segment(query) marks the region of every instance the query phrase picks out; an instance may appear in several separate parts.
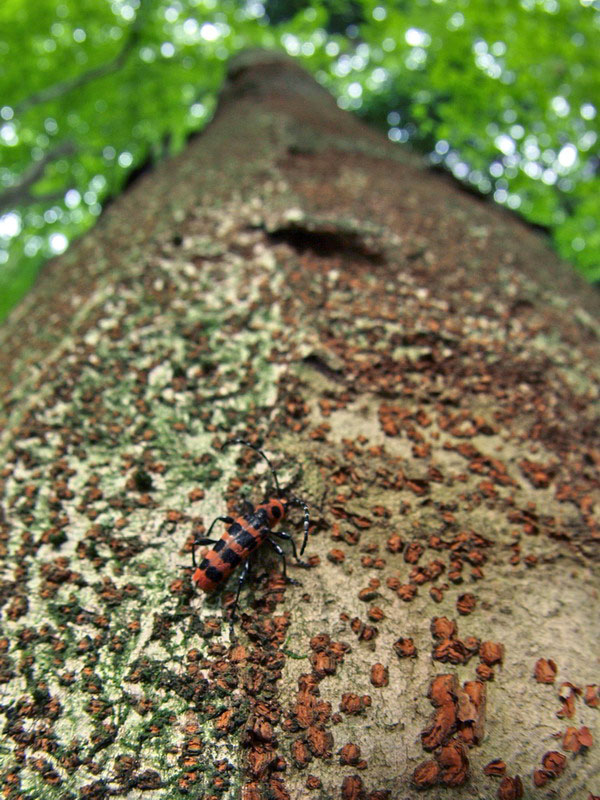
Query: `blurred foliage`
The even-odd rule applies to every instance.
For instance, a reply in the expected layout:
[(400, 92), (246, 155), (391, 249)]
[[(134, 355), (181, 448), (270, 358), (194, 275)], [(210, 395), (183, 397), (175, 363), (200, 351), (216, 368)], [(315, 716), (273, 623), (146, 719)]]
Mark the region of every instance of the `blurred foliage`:
[(353, 110), (387, 131), (389, 139), (414, 147), (466, 183), (549, 230), (557, 249), (591, 280), (600, 281), (598, 116), (600, 0), (391, 0), (286, 0), (79, 0), (1, 0), (0, 19), (0, 317), (26, 292), (44, 258), (64, 250), (71, 239), (92, 225), (106, 200), (119, 193), (132, 171), (181, 150), (190, 133), (202, 127), (212, 115), (226, 60), (236, 51), (247, 46), (280, 47), (298, 59), (338, 97), (339, 106)]

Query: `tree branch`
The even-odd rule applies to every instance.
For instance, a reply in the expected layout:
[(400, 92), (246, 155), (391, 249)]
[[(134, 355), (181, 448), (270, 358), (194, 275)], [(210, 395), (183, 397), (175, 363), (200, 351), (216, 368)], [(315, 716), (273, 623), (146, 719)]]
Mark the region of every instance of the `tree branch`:
[(0, 195), (0, 212), (9, 209), (32, 202), (37, 202), (55, 198), (56, 193), (40, 197), (33, 196), (30, 190), (42, 177), (48, 165), (64, 155), (73, 155), (77, 150), (76, 146), (71, 140), (66, 140), (47, 153), (37, 162), (31, 164), (23, 174), (18, 183), (5, 189)]
[(129, 55), (139, 40), (143, 21), (142, 5), (135, 20), (131, 27), (129, 35), (120, 52), (115, 58), (108, 62), (92, 69), (81, 75), (66, 79), (43, 89), (24, 99), (15, 105), (13, 109), (16, 115), (22, 113), (37, 105), (57, 99), (93, 81), (116, 72), (123, 67)]

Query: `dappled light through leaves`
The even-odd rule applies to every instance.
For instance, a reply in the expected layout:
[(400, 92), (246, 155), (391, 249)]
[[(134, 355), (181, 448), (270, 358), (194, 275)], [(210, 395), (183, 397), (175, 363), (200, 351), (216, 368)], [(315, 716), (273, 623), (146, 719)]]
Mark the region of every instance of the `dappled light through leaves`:
[(599, 187), (597, 150), (598, 120), (596, 104), (599, 64), (596, 40), (600, 16), (595, 1), (528, 0), (493, 9), (479, 0), (458, 11), (450, 2), (379, 4), (365, 0), (311, 3), (247, 0), (115, 0), (111, 2), (58, 0), (9, 0), (0, 8), (0, 53), (3, 62), (0, 114), (0, 318), (28, 288), (44, 258), (63, 252), (71, 240), (95, 223), (105, 204), (154, 163), (181, 150), (189, 136), (203, 127), (212, 115), (227, 59), (242, 47), (280, 48), (299, 60), (338, 98), (338, 104), (386, 130), (390, 141), (413, 147), (474, 191), (488, 196), (550, 231), (557, 249), (592, 280), (600, 279), (600, 229), (597, 224)]

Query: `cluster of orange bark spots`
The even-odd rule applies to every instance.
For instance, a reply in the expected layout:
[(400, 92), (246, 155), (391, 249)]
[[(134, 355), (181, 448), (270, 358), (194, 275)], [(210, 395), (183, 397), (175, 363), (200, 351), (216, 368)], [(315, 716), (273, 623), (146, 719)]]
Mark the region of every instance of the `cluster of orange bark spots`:
[(434, 617), (431, 626), (431, 632), (435, 642), (431, 657), (437, 661), (455, 664), (465, 664), (479, 651), (480, 641), (474, 637), (458, 638), (458, 629), (456, 623), (444, 617)]
[(560, 776), (564, 770), (567, 764), (567, 759), (563, 754), (556, 751), (548, 751), (542, 758), (542, 768), (534, 770), (533, 777), (533, 782), (536, 787), (544, 786), (547, 782)]
[(536, 680), (541, 683), (554, 683), (557, 672), (557, 664), (551, 659), (540, 658), (536, 663), (534, 669), (534, 676)]
[[(592, 708), (600, 707), (600, 697), (597, 684), (588, 684), (583, 688), (568, 681), (563, 681), (560, 685), (558, 691), (558, 698), (560, 702), (560, 707), (556, 713), (557, 718), (571, 718), (575, 716), (577, 699), (582, 697), (585, 704)], [(533, 782), (536, 787), (543, 787), (549, 782), (561, 776), (567, 766), (567, 757), (562, 753), (555, 751), (548, 751), (541, 760), (541, 767), (534, 770), (533, 777)], [(579, 727), (569, 726), (564, 732), (554, 734), (554, 738), (561, 740), (562, 749), (567, 752), (571, 752), (575, 756), (586, 751), (593, 746), (593, 737), (588, 727), (584, 726)], [(553, 684), (559, 668), (552, 659), (539, 658), (535, 665), (533, 675), (538, 683)], [(588, 800), (593, 800), (594, 796), (590, 795)]]
[(371, 668), (370, 680), (372, 685), (376, 687), (383, 687), (389, 685), (389, 669), (381, 663), (377, 661)]
[(313, 759), (327, 758), (331, 756), (333, 745), (333, 736), (329, 728), (332, 723), (332, 708), (331, 703), (320, 700), (319, 684), (326, 676), (336, 674), (338, 665), (342, 663), (346, 654), (351, 648), (343, 642), (333, 641), (328, 634), (323, 633), (312, 637), (310, 641), (311, 654), (310, 659), (312, 671), (300, 676), (298, 683), (299, 689), (295, 702), (291, 707), (282, 723), (283, 729), (294, 736), (291, 747), (292, 758), (297, 767), (305, 768)]
[(584, 697), (584, 701), (589, 707), (596, 708), (600, 707), (600, 689), (597, 684), (590, 684), (585, 687)]
[(422, 763), (414, 770), (412, 778), (416, 786), (424, 788), (440, 783), (447, 786), (461, 786), (468, 780), (469, 770), (468, 748), (474, 746), (480, 742), (483, 736), (485, 719), (485, 685), (479, 681), (468, 681), (461, 689), (455, 676), (450, 674), (439, 675), (432, 681), (428, 695), (435, 710), (428, 726), (420, 735), (423, 748), (434, 753), (434, 757)]
[(556, 712), (556, 716), (560, 718), (573, 718), (575, 711), (575, 698), (581, 696), (582, 692), (581, 688), (569, 682), (563, 682), (559, 688), (558, 696), (561, 703), (560, 709)]
[(501, 777), (505, 774), (506, 770), (506, 764), (503, 760), (499, 759), (492, 759), (483, 769), (484, 774), (494, 777)]
[(378, 636), (379, 630), (375, 625), (370, 625), (364, 622), (359, 617), (355, 617), (350, 620), (350, 627), (353, 633), (355, 634), (359, 641), (370, 641), (374, 639)]
[(417, 649), (411, 637), (400, 637), (393, 645), (394, 650), (399, 658), (417, 658)]
[[(245, 647), (237, 645), (230, 650), (234, 658), (228, 663), (242, 667), (247, 664), (243, 672), (242, 688), (250, 704), (250, 710), (246, 717), (242, 743), (244, 747), (248, 777), (243, 789), (244, 797), (261, 797), (265, 784), (273, 797), (279, 800), (287, 800), (289, 796), (283, 782), (282, 773), (286, 767), (285, 759), (278, 754), (278, 740), (275, 732), (282, 714), (279, 702), (267, 688), (273, 681), (280, 678), (284, 660), (281, 649), (289, 622), (289, 614), (271, 616), (275, 604), (280, 601), (283, 584), (280, 576), (275, 576), (270, 579), (264, 599), (265, 607), (263, 612), (251, 617), (242, 614), (244, 628), (251, 641), (258, 642), (256, 647), (250, 654)], [(232, 691), (230, 687), (222, 691)]]
[(583, 726), (578, 729), (572, 726), (567, 728), (563, 737), (562, 743), (563, 749), (578, 754), (582, 749), (592, 747), (593, 743), (593, 738), (588, 726)]
[(503, 777), (497, 792), (497, 796), (498, 800), (520, 800), (523, 796), (523, 786), (522, 781), (519, 775), (514, 776), (516, 777), (506, 776)]

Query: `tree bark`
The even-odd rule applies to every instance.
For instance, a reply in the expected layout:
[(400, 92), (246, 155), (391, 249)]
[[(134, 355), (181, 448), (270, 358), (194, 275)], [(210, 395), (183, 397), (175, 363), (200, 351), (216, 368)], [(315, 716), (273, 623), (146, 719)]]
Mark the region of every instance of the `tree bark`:
[[(46, 267), (31, 295), (15, 310), (0, 334), (2, 611), (0, 645), (2, 780), (7, 798), (398, 798), (435, 797), (448, 785), (454, 798), (581, 797), (600, 792), (598, 781), (598, 435), (598, 296), (552, 254), (543, 240), (514, 216), (476, 198), (338, 108), (333, 99), (296, 65), (280, 55), (252, 52), (233, 60), (214, 122), (178, 157), (144, 176), (106, 210), (96, 228)], [(310, 504), (309, 568), (298, 567), (288, 547), (287, 571), (299, 584), (284, 584), (278, 556), (261, 547), (231, 639), (227, 620), (238, 576), (216, 595), (198, 593), (191, 581), (191, 546), (217, 515), (232, 514), (242, 498), (257, 503), (274, 490), (266, 463), (243, 446), (220, 447), (237, 437), (264, 445), (285, 490)], [(301, 509), (282, 526), (301, 542)]]

